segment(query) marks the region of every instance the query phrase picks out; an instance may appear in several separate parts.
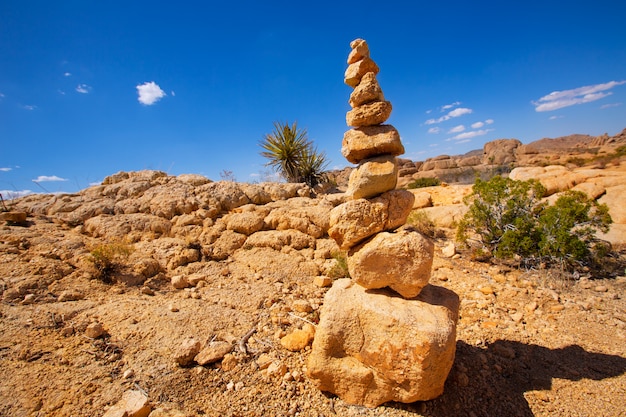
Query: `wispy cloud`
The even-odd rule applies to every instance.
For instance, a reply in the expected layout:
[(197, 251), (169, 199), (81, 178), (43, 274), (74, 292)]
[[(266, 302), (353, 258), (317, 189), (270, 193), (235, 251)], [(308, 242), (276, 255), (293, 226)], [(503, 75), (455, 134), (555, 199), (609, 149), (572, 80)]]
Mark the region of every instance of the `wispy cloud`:
[(582, 104), (598, 100), (606, 97), (612, 94), (609, 90), (615, 87), (626, 83), (626, 80), (622, 81), (612, 81), (605, 83), (581, 87), (568, 90), (559, 91), (555, 91), (532, 102), (536, 112), (551, 111), (578, 104)]
[(12, 168), (8, 167), (2, 167), (1, 166), (0, 171), (4, 172), (8, 172), (12, 170)]
[(62, 178), (55, 175), (51, 176), (47, 176), (43, 175), (45, 176), (39, 176), (35, 179), (31, 181), (36, 183), (41, 182), (50, 182), (69, 181), (66, 179)]
[(479, 129), (486, 125), (489, 125), (494, 123), (494, 120), (492, 119), (488, 119), (484, 121), (479, 121), (472, 124), (471, 123), (471, 128), (474, 129)]
[(72, 74), (69, 72), (65, 72), (64, 75), (66, 77), (70, 77)]
[(462, 132), (465, 130), (465, 126), (463, 125), (459, 125), (452, 128), (447, 132), (450, 133), (457, 133)]
[(564, 118), (564, 116), (560, 115), (554, 115), (549, 117), (549, 120), (554, 120), (562, 118)]
[(37, 109), (37, 106), (35, 105), (21, 105), (20, 107), (23, 109), (30, 111)]
[(622, 104), (621, 102), (617, 102), (615, 103), (605, 104), (600, 107), (601, 109), (605, 109), (610, 108), (621, 106)]
[(138, 94), (138, 101), (145, 105), (151, 105), (155, 103), (165, 96), (167, 95), (154, 81), (148, 82), (136, 86)]
[(86, 84), (79, 84), (75, 89), (78, 93), (87, 94), (92, 90), (92, 87)]
[(28, 195), (33, 193), (33, 191), (29, 190), (0, 190), (0, 194), (2, 195), (4, 199), (12, 200), (23, 196)]
[(0, 99), (3, 99), (5, 96), (3, 93), (0, 93)]
[(441, 132), (441, 129), (438, 127), (432, 127), (428, 129), (428, 133), (433, 134), (437, 134)]
[(440, 117), (436, 119), (429, 119), (425, 121), (425, 124), (428, 125), (440, 123), (454, 118), (462, 116), (466, 114), (470, 114), (474, 111), (472, 109), (468, 108), (459, 107), (451, 111), (445, 115)]
[(461, 104), (461, 102), (457, 101), (452, 103), (442, 106), (441, 105), (440, 112), (444, 112)]
[(462, 133), (448, 139), (448, 140), (461, 141), (456, 143), (464, 143), (468, 140), (475, 137), (485, 135), (490, 132), (494, 130), (495, 129), (482, 129), (478, 130), (470, 131)]

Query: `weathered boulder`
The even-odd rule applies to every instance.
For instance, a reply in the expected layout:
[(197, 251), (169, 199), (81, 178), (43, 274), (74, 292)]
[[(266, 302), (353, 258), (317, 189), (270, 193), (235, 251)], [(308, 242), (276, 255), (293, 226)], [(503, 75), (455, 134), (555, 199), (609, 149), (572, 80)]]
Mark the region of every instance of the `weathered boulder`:
[(397, 183), (398, 169), (395, 156), (390, 155), (384, 155), (371, 158), (362, 161), (356, 169), (352, 171), (349, 179), (348, 188), (346, 191), (346, 195), (349, 199), (368, 198), (374, 197), (387, 191), (395, 189)]
[(7, 222), (20, 224), (25, 222), (27, 217), (27, 213), (26, 212), (14, 211), (9, 211), (5, 212), (1, 212), (0, 215), (0, 221), (4, 221)]
[(101, 215), (87, 219), (84, 223), (82, 229), (84, 233), (93, 237), (97, 237), (115, 240), (137, 241), (147, 237), (152, 237), (165, 236), (169, 234), (171, 227), (171, 221), (151, 214), (137, 213), (133, 214)]
[(375, 101), (384, 101), (384, 95), (374, 73), (372, 72), (368, 72), (363, 77), (350, 96), (349, 103), (352, 108), (354, 108)]
[(618, 186), (610, 187), (606, 189), (606, 194), (598, 200), (599, 203), (606, 204), (609, 208), (609, 212), (614, 223), (619, 224), (626, 224), (626, 185), (620, 185)]
[(392, 106), (389, 101), (378, 101), (359, 106), (351, 110), (346, 113), (346, 122), (348, 126), (358, 127), (378, 125), (383, 123), (391, 116)]
[(344, 78), (344, 82), (352, 87), (356, 87), (358, 85), (365, 74), (371, 72), (375, 74), (379, 73), (379, 68), (373, 60), (367, 56), (366, 56), (361, 59), (349, 65), (345, 72)]
[(459, 297), (453, 292), (441, 287), (429, 285), (424, 288), (417, 298), (408, 300), (397, 296), (390, 290), (368, 290), (348, 279), (341, 279), (336, 281), (326, 295), (307, 367), (307, 374), (320, 390), (332, 392), (348, 403), (374, 407), (389, 401), (410, 402), (430, 400), (442, 394), (445, 381), (454, 361), (456, 345), (456, 326), (459, 308)]
[(518, 139), (498, 139), (485, 144), (483, 148), (483, 164), (490, 165), (501, 165), (511, 163), (516, 161), (516, 156), (515, 152), (522, 144)]
[(364, 199), (351, 200), (334, 208), (330, 213), (330, 227), (328, 232), (329, 236), (335, 240), (341, 249), (348, 249), (371, 236), (385, 230), (392, 230), (404, 224), (412, 208), (414, 200), (413, 194), (405, 190), (392, 190), (370, 200)]
[(434, 252), (434, 244), (418, 232), (405, 227), (394, 232), (385, 232), (379, 233), (371, 239), (351, 250), (348, 255), (347, 262), (350, 275), (357, 283), (368, 289), (376, 289), (388, 287), (395, 291), (405, 298), (412, 298), (417, 296), (428, 283), (430, 278)]
[(341, 151), (343, 156), (351, 163), (358, 163), (363, 160), (370, 157), (383, 154), (388, 154), (396, 156), (404, 153), (404, 148), (401, 142), (399, 133), (392, 125), (377, 125), (375, 126), (365, 126), (355, 129), (348, 130), (344, 135)]
[(245, 242), (245, 247), (268, 247), (276, 250), (280, 250), (284, 247), (288, 246), (298, 250), (309, 247), (314, 248), (315, 246), (315, 239), (311, 236), (297, 230), (290, 229), (286, 230), (278, 230), (260, 231), (249, 236)]
[(264, 223), (264, 213), (260, 212), (243, 212), (241, 213), (232, 213), (225, 216), (224, 220), (226, 223), (227, 230), (231, 230), (246, 235), (250, 235), (263, 229)]

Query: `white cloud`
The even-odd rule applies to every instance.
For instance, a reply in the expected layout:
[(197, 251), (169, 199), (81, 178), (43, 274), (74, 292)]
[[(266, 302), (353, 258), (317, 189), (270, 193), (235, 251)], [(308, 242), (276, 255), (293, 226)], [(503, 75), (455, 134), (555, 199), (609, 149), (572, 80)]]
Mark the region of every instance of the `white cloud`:
[(461, 104), (461, 102), (457, 101), (450, 104), (445, 105), (440, 108), (440, 111), (443, 112), (447, 110), (457, 106)]
[(472, 109), (459, 107), (451, 111), (447, 114), (437, 119), (428, 119), (424, 124), (429, 125), (443, 122), (448, 120), (452, 118), (458, 117), (466, 114), (470, 114), (474, 111)]
[(25, 196), (33, 193), (33, 191), (29, 190), (0, 190), (0, 194), (2, 195), (5, 200), (10, 200)]
[(51, 176), (40, 176), (33, 180), (32, 181), (37, 183), (40, 182), (50, 182), (65, 181), (69, 181), (66, 179), (62, 178), (55, 175)]
[(72, 75), (70, 72), (65, 72), (64, 75), (66, 77), (68, 77)]
[(615, 102), (617, 103), (612, 103), (603, 105), (599, 108), (604, 109), (615, 107), (621, 106), (623, 104), (620, 102)]
[(175, 91), (172, 90), (170, 93), (172, 97), (173, 95), (173, 98), (176, 94), (175, 95)]
[(1, 166), (0, 171), (4, 172), (8, 172), (12, 170), (12, 168), (8, 167), (2, 167)]
[(550, 120), (554, 120), (559, 119), (565, 117), (561, 115), (552, 115), (554, 116), (550, 116), (549, 119)]
[(492, 119), (487, 119), (486, 121), (485, 119), (485, 124), (489, 125), (494, 123), (494, 120)]
[(560, 91), (554, 91), (547, 95), (542, 97), (537, 101), (532, 102), (537, 112), (550, 111), (578, 104), (582, 104), (598, 100), (613, 94), (607, 91), (619, 85), (625, 84), (626, 80), (622, 81), (610, 81), (610, 82)]
[[(461, 133), (449, 139), (452, 140), (458, 141), (468, 139), (475, 137), (484, 135), (494, 130), (495, 129), (482, 129), (480, 130), (472, 131)], [(459, 143), (465, 143), (465, 141), (463, 142), (456, 142)]]
[(0, 99), (4, 98), (6, 96), (2, 93), (0, 93)]
[(76, 87), (75, 91), (76, 91), (83, 94), (88, 94), (91, 90), (92, 89), (89, 85), (85, 84), (80, 84)]
[(452, 128), (447, 132), (450, 133), (457, 133), (462, 132), (465, 130), (465, 126), (463, 125), (459, 125)]
[(476, 129), (478, 129), (484, 126), (484, 124), (486, 123), (478, 121), (480, 122), (476, 122), (472, 124), (471, 123), (471, 128)]
[(37, 109), (37, 106), (35, 105), (22, 105), (21, 108), (23, 108), (23, 109), (31, 111)]
[(441, 129), (438, 127), (433, 127), (428, 129), (428, 133), (433, 134), (437, 134), (441, 132)]
[(147, 82), (143, 84), (135, 86), (138, 92), (138, 101), (145, 105), (151, 105), (155, 103), (165, 96), (166, 94), (156, 83), (152, 81), (153, 82)]

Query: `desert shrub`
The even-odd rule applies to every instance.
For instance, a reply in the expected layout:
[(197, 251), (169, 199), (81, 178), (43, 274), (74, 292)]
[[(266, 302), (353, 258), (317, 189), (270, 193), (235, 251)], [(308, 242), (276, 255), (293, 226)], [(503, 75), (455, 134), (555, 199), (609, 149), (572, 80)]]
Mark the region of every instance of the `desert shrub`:
[(342, 278), (349, 278), (350, 276), (347, 263), (347, 256), (345, 252), (341, 251), (334, 251), (330, 254), (335, 261), (335, 264), (328, 274), (330, 278), (335, 278), (333, 279)]
[(611, 221), (607, 206), (598, 204), (595, 200), (589, 199), (584, 193), (571, 191), (564, 193), (550, 206), (539, 201), (546, 189), (536, 181), (516, 181), (501, 177), (495, 177), (488, 181), (477, 180), (474, 185), (472, 194), (467, 197), (466, 204), (470, 205), (457, 230), (457, 238), (472, 247), (475, 253), (503, 259), (517, 259), (522, 264), (529, 265), (543, 263), (556, 264), (563, 268), (573, 268), (596, 261), (608, 253), (607, 246), (600, 243), (595, 234), (599, 231), (607, 232)]
[(93, 248), (90, 252), (88, 260), (92, 265), (94, 269), (93, 277), (107, 283), (112, 283), (114, 274), (120, 270), (125, 264), (128, 258), (133, 251), (132, 247), (122, 243), (108, 243), (106, 244), (101, 244)]
[(307, 137), (306, 129), (298, 129), (296, 121), (290, 126), (276, 122), (272, 133), (266, 134), (260, 145), (263, 149), (261, 155), (269, 160), (266, 164), (276, 171), (288, 182), (304, 182), (313, 187), (324, 180), (324, 170), (327, 164), (327, 158), (325, 152), (318, 152), (312, 143)]
[(424, 178), (419, 178), (413, 181), (407, 185), (407, 189), (412, 189), (428, 187), (433, 186), (437, 186), (441, 184), (441, 182), (438, 178), (432, 177), (422, 177)]
[(424, 211), (415, 210), (410, 213), (406, 223), (414, 228), (419, 232), (424, 235), (431, 238), (437, 238), (444, 237), (444, 234), (441, 230), (437, 229), (435, 224), (428, 216)]

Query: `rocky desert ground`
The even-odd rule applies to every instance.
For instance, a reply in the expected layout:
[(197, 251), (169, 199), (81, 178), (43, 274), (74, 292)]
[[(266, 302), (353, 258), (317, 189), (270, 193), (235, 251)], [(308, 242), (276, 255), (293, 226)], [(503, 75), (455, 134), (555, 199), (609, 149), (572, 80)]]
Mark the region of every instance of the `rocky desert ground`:
[(521, 270), (507, 265), (478, 262), (454, 243), (454, 223), (463, 213), (462, 198), (472, 186), (453, 184), (414, 190), (417, 209), (429, 214), (439, 229), (430, 284), (455, 291), (461, 298), (455, 361), (446, 383), (444, 394), (435, 400), (410, 404), (388, 403), (376, 408), (354, 406), (316, 389), (305, 375), (310, 344), (328, 288), (345, 274), (341, 252), (328, 234), (328, 212), (343, 200), (343, 193), (314, 194), (303, 184), (213, 182), (198, 175), (169, 176), (160, 171), (122, 172), (106, 178), (102, 184), (71, 195), (31, 195), (7, 203), (12, 211), (26, 213), (26, 221), (6, 222), (0, 229), (0, 361), (3, 377), (0, 386), (0, 416), (11, 416), (463, 416), (626, 416), (626, 306), (624, 189), (626, 185), (626, 163), (618, 161), (606, 166), (537, 166), (515, 169), (511, 176), (539, 178), (555, 194), (568, 188), (583, 189), (609, 205), (615, 224), (608, 236), (617, 251), (609, 261), (615, 268), (601, 277), (591, 271), (568, 280), (553, 270)]

